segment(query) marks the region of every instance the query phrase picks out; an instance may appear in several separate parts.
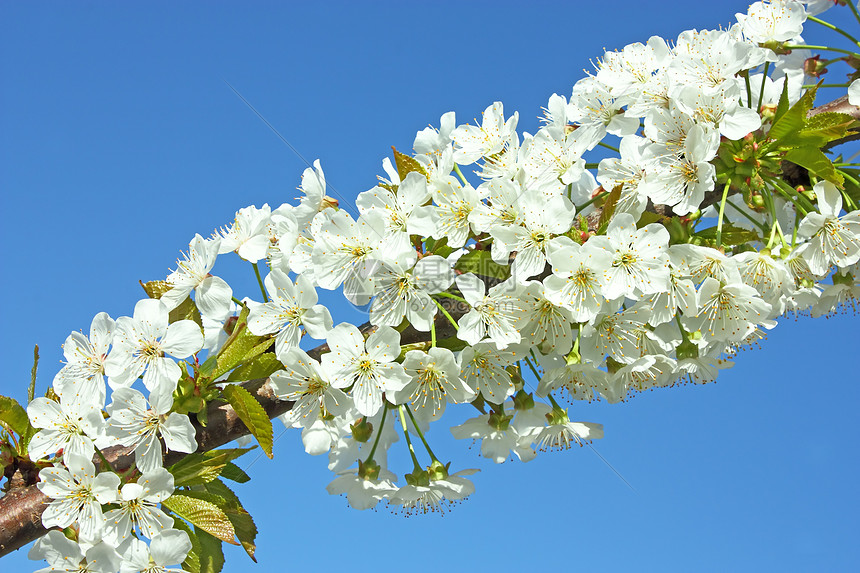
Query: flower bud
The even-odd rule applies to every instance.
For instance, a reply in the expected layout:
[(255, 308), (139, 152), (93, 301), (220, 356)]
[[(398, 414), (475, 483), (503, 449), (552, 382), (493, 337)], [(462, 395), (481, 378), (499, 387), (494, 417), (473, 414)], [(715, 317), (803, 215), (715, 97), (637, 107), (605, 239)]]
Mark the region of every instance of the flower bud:
[(368, 422), (366, 417), (363, 417), (350, 426), (353, 438), (357, 441), (363, 443), (369, 440), (373, 433), (373, 425), (369, 422)]
[(820, 55), (815, 55), (815, 56), (808, 58), (804, 61), (803, 69), (806, 75), (814, 77), (819, 77), (828, 71), (825, 65), (821, 60)]
[(533, 396), (529, 393), (525, 392), (524, 390), (520, 390), (513, 396), (514, 408), (517, 410), (526, 410), (534, 408), (534, 401)]
[(372, 459), (365, 460), (367, 461), (358, 460), (358, 476), (365, 480), (377, 480), (381, 469), (381, 466)]
[(489, 425), (499, 431), (503, 432), (508, 430), (510, 422), (513, 418), (513, 415), (507, 415), (500, 413), (496, 412), (492, 412), (489, 416), (488, 423)]

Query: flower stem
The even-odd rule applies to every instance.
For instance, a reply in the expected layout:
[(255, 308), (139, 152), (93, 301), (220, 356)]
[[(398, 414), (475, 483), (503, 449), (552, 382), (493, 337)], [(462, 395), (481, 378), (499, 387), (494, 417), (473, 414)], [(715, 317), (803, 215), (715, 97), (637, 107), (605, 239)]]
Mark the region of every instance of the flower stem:
[(267, 294), (257, 263), (252, 263), (253, 268), (263, 297), (264, 302), (269, 302)]
[(399, 406), (398, 408), (401, 424), (408, 447), (413, 463), (415, 469), (420, 471), (422, 469), (414, 451), (414, 448), (410, 438), (405, 419), (403, 406)]
[(857, 8), (853, 0), (849, 0), (848, 4), (859, 24), (860, 22), (860, 12), (859, 14)]
[(760, 88), (759, 96), (758, 101), (758, 105), (756, 109), (760, 110), (762, 106), (766, 83), (765, 80), (766, 79), (770, 64), (770, 62), (765, 62), (763, 70), (762, 81)]
[(680, 318), (680, 314), (676, 314), (675, 318), (683, 338), (685, 341), (689, 341), (689, 336), (682, 323)]
[(102, 471), (109, 471), (114, 472), (113, 467), (107, 459), (102, 451), (97, 447), (95, 447), (95, 450), (102, 462)]
[(717, 228), (716, 235), (716, 241), (718, 249), (722, 243), (722, 230), (724, 218), (724, 213), (729, 191), (730, 189), (731, 179), (728, 179), (725, 184), (720, 205)]
[(242, 306), (243, 302), (238, 299), (234, 296), (231, 296), (232, 301), (237, 304), (237, 305)]
[(443, 291), (435, 294), (452, 299), (463, 302), (469, 302), (464, 299), (464, 298), (445, 291)]
[(535, 377), (536, 381), (540, 381), (541, 377), (539, 373), (529, 358), (530, 357), (524, 357), (524, 360)]
[(388, 408), (387, 404), (383, 404), (383, 414), (379, 426), (377, 430), (377, 434), (370, 452), (365, 461), (373, 460), (373, 458), (380, 440), (384, 426), (387, 416)]
[(620, 152), (618, 148), (606, 143), (602, 141), (597, 144), (603, 147), (611, 150), (617, 153), (621, 153)]
[(739, 213), (745, 217), (761, 229), (764, 234), (768, 232), (767, 226), (757, 220), (744, 211), (732, 202), (728, 200), (725, 202), (730, 206), (731, 206)]
[(801, 45), (792, 45), (786, 44), (784, 47), (788, 49), (806, 49), (815, 50), (832, 51), (836, 52), (843, 53), (854, 56), (860, 56), (860, 54), (847, 50), (829, 47), (828, 46), (808, 45), (803, 44)]
[(856, 45), (860, 46), (860, 42), (853, 36), (847, 32), (829, 22), (823, 20), (813, 16), (807, 16), (807, 20), (817, 23), (830, 29), (842, 35), (852, 41)]
[(749, 108), (752, 108), (752, 102), (751, 85), (748, 70), (744, 77), (747, 97), (748, 105)]
[(412, 422), (416, 432), (421, 440), (424, 446), (431, 458), (434, 463), (439, 461), (433, 452), (424, 436), (424, 435), (416, 421), (413, 414), (407, 404), (400, 406), (400, 407), (405, 409), (409, 417)]
[[(769, 182), (779, 192), (787, 199), (794, 204), (794, 205), (804, 216), (814, 209), (810, 203), (808, 209), (806, 206), (802, 206), (798, 200), (791, 194), (796, 191), (791, 187), (791, 192), (787, 191), (785, 187), (789, 187), (786, 184), (775, 178), (769, 177), (765, 177), (765, 180)], [(804, 197), (803, 201), (807, 201)], [(803, 196), (797, 196), (800, 198)]]
[(454, 171), (460, 179), (464, 186), (469, 186), (469, 184), (462, 172), (458, 164), (454, 163), (454, 168), (453, 166)]
[[(844, 188), (841, 191), (847, 205), (853, 210), (857, 210), (858, 206), (851, 196), (850, 196)], [(841, 170), (837, 171), (842, 174), (845, 179), (847, 179), (854, 184), (858, 186), (858, 182), (855, 178)]]
[(575, 205), (575, 212), (578, 213), (583, 209), (590, 205), (599, 198), (603, 197), (607, 193), (600, 193), (591, 198), (583, 203), (579, 205)]
[(431, 347), (436, 347), (436, 339), (435, 320), (435, 316), (434, 319), (430, 321), (431, 344)]
[(448, 320), (456, 331), (459, 328), (457, 323), (444, 307), (435, 299), (431, 298), (439, 309)]

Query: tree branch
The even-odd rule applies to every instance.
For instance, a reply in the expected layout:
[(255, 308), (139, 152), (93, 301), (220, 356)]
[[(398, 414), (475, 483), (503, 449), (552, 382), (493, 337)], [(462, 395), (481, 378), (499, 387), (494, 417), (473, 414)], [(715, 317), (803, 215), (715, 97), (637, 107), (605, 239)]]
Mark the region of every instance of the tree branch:
[[(49, 499), (40, 492), (36, 485), (14, 485), (0, 501), (0, 557), (22, 547), (47, 533), (41, 522), (41, 515)], [(210, 403), (208, 410), (208, 422), (205, 428), (192, 418), (199, 451), (209, 451), (251, 433), (229, 404)], [(291, 410), (293, 403), (279, 400), (274, 394), (268, 379), (259, 379), (241, 383), (257, 398), (271, 419)], [(860, 107), (848, 103), (846, 95), (833, 101), (814, 108), (809, 112), (810, 116), (825, 112), (846, 113), (860, 121)], [(134, 465), (134, 457), (131, 448), (116, 446), (104, 452), (116, 471), (125, 471)], [(417, 331), (409, 325), (401, 334), (401, 344), (429, 341), (429, 333)], [(447, 338), (455, 334), (453, 327), (444, 316), (437, 315), (435, 326), (438, 339)], [(456, 320), (464, 315), (467, 309), (461, 302), (446, 298), (439, 301)], [(164, 465), (169, 466), (183, 458), (186, 454), (170, 451), (164, 458)], [(325, 344), (308, 351), (309, 356), (318, 359), (329, 348)], [(671, 211), (660, 205), (649, 205), (648, 210), (671, 217)], [(720, 193), (716, 192), (705, 197), (702, 207), (713, 204), (718, 200)], [(859, 132), (833, 143), (835, 145), (860, 139)], [(365, 335), (375, 330), (372, 325), (366, 323), (359, 328)], [(589, 217), (589, 226), (599, 220), (600, 209)], [(98, 466), (99, 460), (93, 460)]]

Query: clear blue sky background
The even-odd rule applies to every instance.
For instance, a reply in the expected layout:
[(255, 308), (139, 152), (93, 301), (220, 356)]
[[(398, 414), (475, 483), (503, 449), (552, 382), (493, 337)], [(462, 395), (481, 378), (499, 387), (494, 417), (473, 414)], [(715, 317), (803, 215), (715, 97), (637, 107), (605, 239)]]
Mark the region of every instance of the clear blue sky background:
[[(279, 204), (294, 197), (304, 165), (243, 105), (221, 80), (232, 82), (309, 160), (319, 158), (333, 187), (349, 198), (373, 186), (391, 145), (409, 151), (415, 132), (454, 109), (460, 122), (470, 120), (496, 99), (520, 113), (520, 127), (534, 133), (541, 108), (553, 92), (565, 94), (604, 47), (611, 49), (658, 34), (671, 39), (684, 29), (728, 26), (748, 2), (626, 1), (607, 2), (315, 3), (0, 3), (0, 190), (4, 216), (0, 231), (3, 258), (0, 392), (24, 399), (34, 343), (41, 346), (38, 392), (43, 392), (60, 366), (61, 343), (71, 330), (87, 329), (95, 312), (127, 316), (143, 293), (136, 281), (163, 278), (196, 231), (207, 236), (244, 205)], [(296, 432), (277, 440), (275, 461), (262, 458), (251, 467), (252, 483), (236, 488), (261, 529), (256, 567), (240, 549), (228, 548), (226, 571), (321, 570), (516, 570), (562, 566), (571, 571), (812, 571), (856, 569), (860, 560), (858, 431), (857, 326), (853, 316), (828, 319), (784, 320), (758, 351), (746, 351), (717, 384), (653, 392), (617, 406), (584, 405), (571, 409), (573, 419), (605, 423), (607, 437), (594, 445), (636, 489), (632, 491), (589, 449), (539, 455), (534, 463), (491, 465), (439, 427), (430, 438), (456, 468), (477, 467), (475, 496), (443, 517), (404, 518), (382, 509), (359, 513), (323, 490), (330, 478), (325, 458), (305, 456)], [(256, 295), (249, 268), (221, 262), (214, 271), (238, 285), (239, 295)], [(24, 550), (2, 559), (3, 571), (30, 571)], [(364, 321), (356, 312), (329, 299), (338, 320)], [(847, 8), (827, 15), (848, 23)], [(822, 37), (812, 28), (808, 40)]]

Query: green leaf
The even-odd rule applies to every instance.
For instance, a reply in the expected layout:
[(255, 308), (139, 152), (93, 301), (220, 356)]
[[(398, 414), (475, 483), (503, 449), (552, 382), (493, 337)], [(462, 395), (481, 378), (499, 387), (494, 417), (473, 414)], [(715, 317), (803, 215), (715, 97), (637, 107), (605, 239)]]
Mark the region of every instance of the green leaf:
[(231, 522), (224, 512), (216, 504), (209, 500), (199, 498), (198, 492), (184, 492), (180, 494), (175, 494), (162, 502), (165, 507), (183, 519), (209, 533), (215, 537), (230, 544), (237, 544), (235, 540), (235, 532)]
[(448, 257), (455, 250), (447, 244), (447, 237), (443, 237), (439, 239), (432, 239), (428, 238), (425, 243), (426, 252), (444, 257)]
[(174, 528), (185, 531), (191, 541), (192, 547), (182, 565), (183, 570), (193, 573), (218, 573), (223, 569), (224, 559), (222, 547), (222, 542), (199, 528), (192, 529), (186, 522), (174, 516)]
[(670, 218), (669, 217), (648, 211), (644, 211), (641, 216), (637, 224), (637, 228), (641, 228), (649, 224), (656, 223), (662, 223)]
[(233, 525), (237, 537), (251, 559), (256, 562), (255, 555), (256, 546), (255, 539), (258, 531), (254, 522), (250, 515), (243, 507), (235, 493), (231, 490), (220, 480), (214, 480), (204, 486), (209, 493), (220, 496), (227, 501), (222, 507)]
[(789, 109), (788, 90), (788, 77), (786, 76), (784, 83), (783, 88), (778, 104), (773, 121), (774, 123), (780, 119)]
[(173, 287), (165, 280), (159, 280), (157, 281), (150, 281), (146, 283), (139, 281), (140, 284), (149, 298), (161, 299), (159, 298)]
[(228, 382), (253, 380), (254, 379), (266, 378), (275, 372), (285, 368), (273, 353), (264, 353), (250, 361), (243, 364), (234, 369), (227, 378)]
[(236, 468), (231, 462), (254, 448), (236, 448), (212, 450), (207, 452), (199, 452), (190, 454), (168, 468), (174, 479), (175, 487), (205, 484), (217, 478), (229, 464)]
[(199, 559), (199, 569), (200, 573), (218, 573), (222, 570), (225, 560), (223, 553), (222, 542), (202, 529), (195, 526), (194, 530), (197, 537), (200, 548)]
[[(761, 240), (758, 234), (754, 231), (734, 226), (729, 223), (723, 225), (721, 238), (724, 245), (738, 245), (750, 242)], [(716, 241), (716, 226), (696, 232), (694, 236), (711, 241)]]
[(455, 265), (455, 269), (464, 273), (471, 272), (478, 275), (505, 280), (510, 276), (510, 266), (506, 265), (500, 265), (493, 260), (490, 252), (482, 250), (473, 250), (461, 256)]
[(174, 516), (174, 528), (185, 532), (188, 536), (192, 546), (190, 550), (182, 564), (183, 570), (192, 573), (201, 573), (200, 562), (200, 555), (202, 551), (200, 541), (195, 533), (187, 523), (179, 518)]
[[(194, 302), (189, 296), (169, 313), (169, 323), (173, 323), (181, 320), (191, 320), (198, 324), (202, 329), (202, 318), (199, 311)], [(150, 281), (146, 283), (139, 281), (147, 295), (151, 298), (160, 299), (162, 295), (172, 289), (172, 285), (166, 281), (161, 280), (159, 281)]]
[(806, 123), (809, 110), (812, 109), (817, 90), (817, 86), (810, 89), (776, 121), (773, 124), (768, 134), (768, 137), (779, 142), (790, 135), (795, 133), (802, 129)]
[(264, 352), (273, 344), (273, 338), (269, 336), (255, 336), (247, 329), (247, 320), (249, 313), (249, 308), (244, 305), (232, 332), (216, 356), (213, 365), (208, 358), (201, 368), (201, 373), (213, 380), (232, 370), (240, 365), (251, 361)]
[(808, 118), (805, 126), (800, 133), (815, 133), (820, 134), (825, 137), (828, 142), (847, 136), (851, 127), (855, 122), (854, 118), (848, 114), (832, 112), (822, 112)]
[(598, 227), (598, 232), (602, 232), (608, 224), (614, 213), (617, 203), (620, 198), (621, 192), (623, 185), (618, 185), (609, 193), (605, 200), (599, 220)]
[[(856, 203), (860, 203), (860, 186), (847, 177), (845, 179), (844, 186), (846, 194)], [(860, 170), (856, 169), (851, 169), (843, 167), (839, 169), (850, 177), (857, 181), (860, 181)]]
[(13, 398), (4, 396), (0, 396), (0, 424), (8, 430), (14, 432), (20, 436), (24, 436), (31, 427), (28, 415), (25, 409)]
[(394, 155), (396, 168), (401, 181), (405, 179), (408, 174), (412, 172), (418, 172), (426, 178), (428, 175), (425, 169), (417, 160), (410, 156), (400, 152), (392, 145), (392, 150)]
[(226, 479), (240, 483), (246, 483), (251, 479), (245, 471), (235, 464), (231, 462), (228, 462), (221, 472), (220, 477)]
[(270, 459), (273, 457), (273, 433), (272, 424), (265, 411), (258, 401), (244, 388), (235, 384), (224, 386), (222, 391), (225, 399), (230, 403), (240, 419), (248, 428), (252, 434), (257, 440), (263, 450)]
[(34, 361), (33, 366), (31, 370), (31, 381), (28, 390), (28, 404), (34, 400), (35, 394), (36, 380), (37, 374), (37, 370), (39, 358), (39, 349), (38, 345), (35, 345), (34, 350)]
[(450, 350), (454, 352), (464, 349), (468, 344), (455, 336), (453, 336), (448, 338), (437, 340), (437, 346), (441, 348), (445, 348)]
[(825, 179), (842, 188), (844, 180), (841, 174), (837, 172), (829, 158), (819, 149), (814, 147), (803, 147), (788, 150), (784, 153), (783, 159), (804, 167), (817, 177)]

